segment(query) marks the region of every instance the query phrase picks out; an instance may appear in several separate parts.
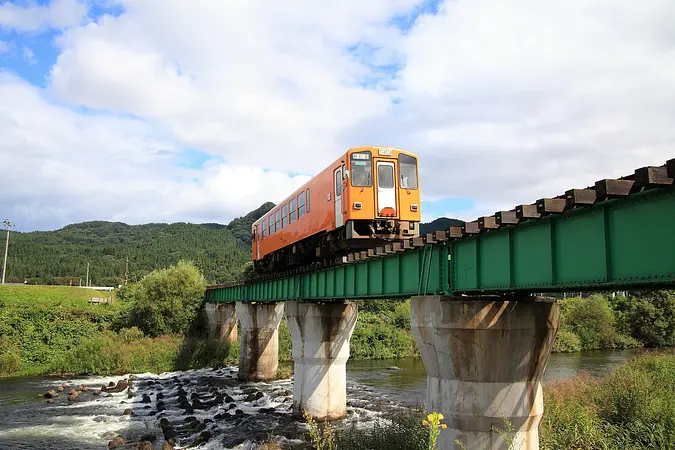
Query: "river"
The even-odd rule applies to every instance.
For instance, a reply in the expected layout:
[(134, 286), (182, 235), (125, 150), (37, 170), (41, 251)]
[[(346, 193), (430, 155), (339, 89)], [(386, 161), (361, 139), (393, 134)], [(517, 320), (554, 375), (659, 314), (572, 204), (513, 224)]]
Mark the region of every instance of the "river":
[[(241, 383), (236, 380), (237, 367), (160, 374), (136, 374), (131, 391), (95, 396), (90, 392), (84, 393), (73, 402), (68, 401), (64, 392), (50, 405), (36, 395), (66, 383), (70, 386), (86, 385), (93, 389), (123, 380), (124, 376), (67, 378), (59, 377), (27, 377), (0, 380), (0, 450), (18, 449), (72, 450), (107, 449), (109, 441), (118, 435), (137, 441), (145, 434), (158, 436), (154, 448), (161, 449), (162, 434), (175, 436), (178, 445), (186, 446), (200, 439), (207, 441), (198, 447), (205, 450), (257, 448), (254, 443), (271, 435), (288, 444), (302, 444), (297, 438), (307, 428), (292, 418), (292, 385), (290, 380), (281, 380), (269, 383)], [(424, 368), (420, 357), (390, 360), (348, 361), (348, 417), (342, 422), (345, 427), (353, 423), (366, 426), (386, 412), (424, 403), (426, 382)], [(583, 371), (599, 376), (636, 354), (637, 350), (605, 350), (570, 354), (552, 354), (544, 376), (545, 381), (569, 378)]]

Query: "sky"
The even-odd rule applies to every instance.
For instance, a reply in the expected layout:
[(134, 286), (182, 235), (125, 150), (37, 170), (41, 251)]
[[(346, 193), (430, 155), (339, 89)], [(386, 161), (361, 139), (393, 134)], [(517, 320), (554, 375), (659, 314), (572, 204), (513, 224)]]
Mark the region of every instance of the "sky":
[(468, 220), (593, 184), (597, 180), (627, 175), (640, 166), (661, 165), (675, 156), (675, 7), (673, 0), (569, 0), (561, 3), (532, 0), (346, 0), (335, 1), (291, 0), (283, 2), (248, 0), (0, 0), (0, 219), (9, 218), (19, 231), (52, 230), (73, 222), (107, 220), (136, 224), (151, 222), (227, 223), (268, 201), (278, 202), (349, 148), (370, 145), (403, 148), (419, 155), (423, 221), (445, 216)]

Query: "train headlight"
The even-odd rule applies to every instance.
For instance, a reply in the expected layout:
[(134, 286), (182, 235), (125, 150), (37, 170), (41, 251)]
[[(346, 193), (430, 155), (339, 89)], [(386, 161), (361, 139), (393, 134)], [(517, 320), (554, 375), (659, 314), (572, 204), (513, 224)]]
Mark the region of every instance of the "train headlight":
[(353, 206), (354, 206), (354, 209), (359, 210), (363, 209), (362, 208), (362, 202), (355, 202)]
[(418, 205), (416, 204), (411, 204), (410, 209), (414, 212), (418, 211)]

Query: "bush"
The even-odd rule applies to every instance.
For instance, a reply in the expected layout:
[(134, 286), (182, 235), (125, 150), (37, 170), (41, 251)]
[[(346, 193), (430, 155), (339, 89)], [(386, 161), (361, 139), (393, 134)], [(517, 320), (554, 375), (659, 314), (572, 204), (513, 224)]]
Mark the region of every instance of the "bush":
[(139, 340), (145, 337), (143, 331), (136, 327), (132, 327), (130, 328), (125, 328), (119, 331), (119, 335), (123, 342), (128, 343), (137, 340)]
[(620, 367), (602, 379), (593, 379), (585, 375), (545, 386), (545, 414), (539, 428), (541, 450), (570, 448), (579, 449), (666, 449), (675, 448), (675, 351), (652, 355), (643, 355)]
[(558, 332), (554, 343), (553, 352), (574, 352), (581, 351), (581, 340), (576, 334), (571, 331), (561, 329)]
[(371, 359), (394, 358), (414, 355), (418, 353), (417, 345), (409, 329), (405, 330), (391, 325), (389, 317), (367, 312), (359, 313), (359, 318), (350, 343), (350, 350), (351, 358), (356, 359)]
[(352, 426), (346, 427), (326, 423), (320, 424), (310, 421), (309, 439), (315, 449), (358, 450), (427, 450), (429, 442), (429, 429), (421, 424), (426, 415), (425, 409), (419, 407), (416, 407), (396, 412), (387, 417), (375, 421), (371, 427), (364, 428), (361, 423), (352, 422)]
[(613, 310), (607, 297), (602, 295), (594, 295), (587, 298), (573, 298), (560, 301), (561, 315), (560, 332), (553, 351), (569, 351), (592, 350), (606, 348), (631, 348), (641, 346), (640, 342), (621, 332), (624, 328), (625, 317), (622, 312)]
[(124, 337), (109, 330), (85, 341), (58, 360), (53, 362), (49, 368), (47, 373), (100, 375), (113, 374), (123, 374), (135, 372), (160, 372), (172, 370), (183, 339), (175, 336), (167, 336), (155, 339), (147, 338), (131, 341), (125, 341)]
[(595, 295), (585, 299), (576, 298), (567, 301), (568, 305), (564, 310), (566, 313), (564, 317), (565, 324), (580, 338), (582, 349), (592, 349), (609, 348), (613, 347), (616, 340), (616, 331), (614, 327), (614, 315), (606, 298), (600, 295)]
[(147, 335), (155, 337), (164, 334), (179, 333), (186, 334), (190, 329), (203, 303), (206, 284), (204, 277), (196, 266), (191, 262), (179, 261), (176, 265), (163, 269), (153, 271), (140, 282), (123, 293), (124, 297), (135, 302), (130, 311), (128, 326), (136, 326)]
[(20, 348), (16, 345), (12, 343), (4, 336), (0, 336), (0, 375), (9, 375), (21, 371), (21, 355)]
[(647, 293), (641, 293), (632, 297), (626, 312), (626, 320), (632, 336), (642, 342), (649, 347), (656, 347), (675, 346), (675, 294), (667, 291), (658, 291)]

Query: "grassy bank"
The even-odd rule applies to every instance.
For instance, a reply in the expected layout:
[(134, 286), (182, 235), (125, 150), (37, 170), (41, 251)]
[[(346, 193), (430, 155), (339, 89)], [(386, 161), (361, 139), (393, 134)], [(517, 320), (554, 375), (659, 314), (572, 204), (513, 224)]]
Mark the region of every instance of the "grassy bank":
[(675, 449), (675, 351), (667, 350), (656, 353), (643, 355), (618, 368), (606, 377), (597, 379), (584, 375), (568, 380), (545, 386), (545, 415), (540, 427), (541, 449)]
[(234, 362), (238, 359), (238, 348), (210, 342), (203, 336), (198, 335), (187, 337), (182, 334), (167, 334), (155, 337), (148, 337), (136, 327), (122, 327), (118, 324), (130, 305), (118, 299), (112, 304), (89, 304), (90, 297), (108, 297), (113, 294), (79, 287), (6, 285), (0, 287), (0, 376), (63, 374), (116, 374), (135, 372), (157, 372), (187, 369)]
[(15, 374), (32, 374), (43, 373), (65, 354), (75, 348), (79, 343), (95, 337), (102, 333), (115, 318), (118, 310), (117, 305), (104, 304), (92, 305), (88, 303), (90, 297), (102, 297), (106, 295), (97, 291), (75, 287), (37, 286), (7, 286), (0, 286), (0, 375)]
[[(662, 351), (658, 353), (642, 355), (616, 369), (606, 377), (592, 378), (586, 375), (544, 386), (545, 407), (544, 416), (539, 426), (540, 446), (541, 450), (589, 450), (640, 449), (663, 450), (675, 448), (675, 351)], [(369, 429), (355, 427), (337, 430), (338, 424), (312, 424), (307, 439), (316, 449), (387, 450), (394, 448), (404, 450), (428, 450), (429, 429), (422, 424), (427, 412), (414, 407), (406, 412), (394, 414)], [(507, 442), (514, 440), (506, 425), (495, 431), (507, 437)], [(510, 449), (521, 448), (518, 442), (513, 442)]]
[[(108, 374), (170, 371), (237, 363), (239, 354), (238, 342), (230, 346), (207, 341), (205, 317), (202, 311), (193, 321), (188, 333), (164, 333), (153, 336), (134, 326), (128, 326), (134, 305), (133, 300), (117, 298), (113, 304), (88, 304), (90, 297), (104, 297), (112, 294), (79, 287), (6, 285), (0, 287), (0, 376), (63, 374)], [(403, 357), (417, 354), (417, 349), (410, 331), (409, 302), (361, 302), (358, 321), (351, 343), (351, 356), (356, 359)], [(279, 332), (279, 360), (288, 363), (292, 362), (292, 341), (286, 321), (282, 320)], [(289, 373), (287, 363), (285, 373)]]
[[(197, 308), (203, 297), (203, 282), (194, 267), (178, 266), (156, 272), (139, 283), (119, 292), (114, 304), (88, 304), (89, 297), (103, 297), (112, 295), (84, 288), (51, 286), (0, 286), (0, 376), (72, 373), (81, 374), (105, 374), (135, 372), (157, 372), (236, 363), (238, 359), (239, 345), (226, 346), (207, 342), (206, 314)], [(561, 300), (561, 324), (554, 350), (562, 352), (607, 348), (671, 345), (675, 344), (675, 295), (661, 292), (632, 298), (597, 296)], [(376, 359), (417, 356), (418, 349), (410, 330), (410, 301), (360, 301), (358, 321), (351, 340), (351, 359)], [(287, 363), (291, 362), (292, 343), (287, 323), (283, 319), (279, 331), (279, 360)], [(196, 280), (187, 290), (185, 279), (189, 279), (186, 273)], [(181, 295), (175, 294), (180, 288), (184, 291)]]

